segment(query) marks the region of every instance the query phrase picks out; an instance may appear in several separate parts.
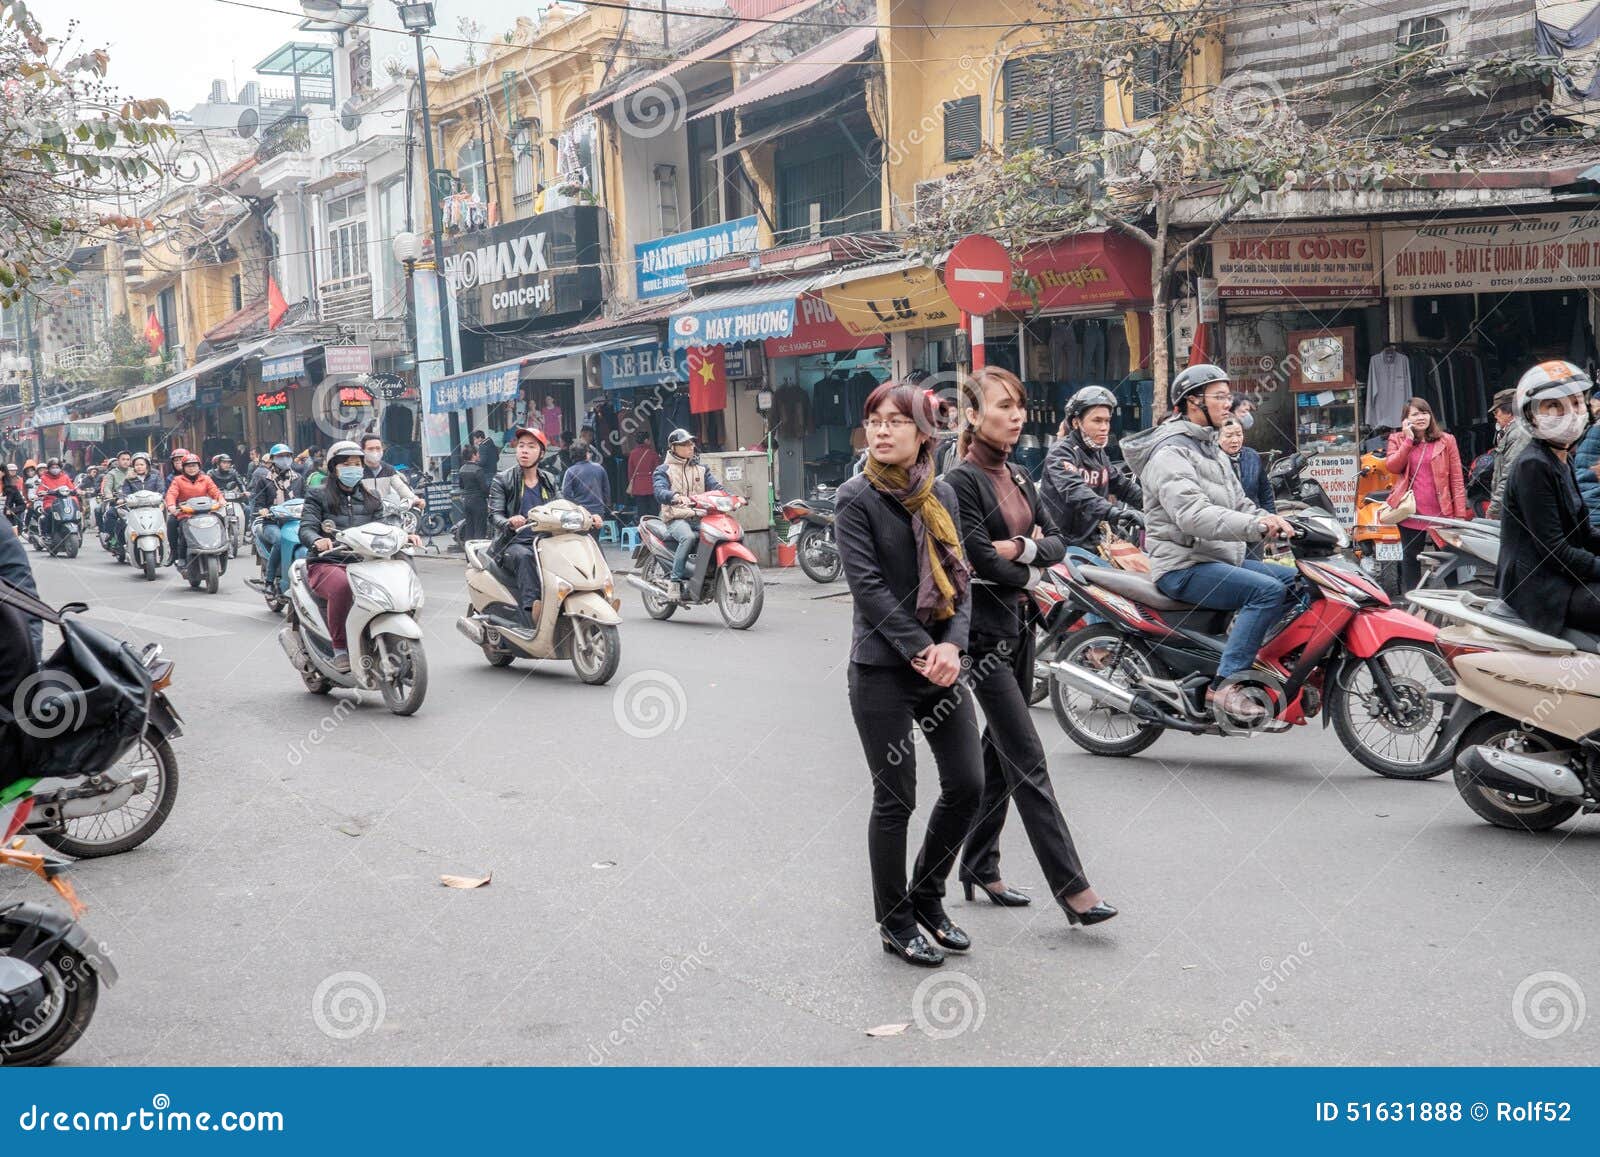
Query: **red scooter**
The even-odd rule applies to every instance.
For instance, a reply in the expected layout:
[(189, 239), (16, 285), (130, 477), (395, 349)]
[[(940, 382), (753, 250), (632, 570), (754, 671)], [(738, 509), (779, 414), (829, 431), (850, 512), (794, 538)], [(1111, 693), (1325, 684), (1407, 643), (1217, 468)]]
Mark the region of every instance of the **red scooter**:
[(695, 509), (699, 522), (697, 543), (689, 576), (683, 582), (681, 599), (672, 598), (668, 584), (677, 543), (668, 534), (663, 520), (648, 516), (639, 522), (641, 541), (634, 555), (635, 571), (627, 581), (640, 589), (645, 610), (653, 619), (668, 620), (680, 606), (704, 605), (714, 600), (729, 629), (746, 630), (758, 620), (764, 601), (763, 583), (756, 558), (743, 542), (744, 532), (732, 512), (747, 504), (746, 498), (714, 491), (689, 496), (688, 505)]
[(1325, 711), (1342, 743), (1359, 762), (1383, 776), (1402, 779), (1428, 779), (1450, 768), (1451, 753), (1441, 740), (1454, 676), (1436, 644), (1437, 629), (1416, 616), (1392, 607), (1388, 595), (1356, 566), (1337, 556), (1349, 546), (1349, 537), (1333, 515), (1310, 509), (1287, 518), (1296, 531), (1291, 543), (1300, 595), (1267, 637), (1252, 667), (1232, 678), (1264, 712), (1258, 720), (1238, 719), (1208, 703), (1206, 694), (1222, 654), (1232, 612), (1208, 610), (1166, 598), (1146, 575), (1068, 561), (1051, 568), (1034, 597), (1046, 615), (1067, 601), (1106, 620), (1067, 635), (1052, 661), (1042, 664), (1050, 671), (1052, 704), (1063, 729), (1076, 744), (1095, 755), (1129, 756), (1148, 748), (1165, 730), (1222, 735), (1290, 730)]

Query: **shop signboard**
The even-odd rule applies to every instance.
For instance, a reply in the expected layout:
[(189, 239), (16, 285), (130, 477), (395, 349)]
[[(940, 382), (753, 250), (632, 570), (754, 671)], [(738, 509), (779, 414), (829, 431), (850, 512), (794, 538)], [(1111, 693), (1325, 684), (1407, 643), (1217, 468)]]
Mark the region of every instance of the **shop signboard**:
[(37, 407), (32, 416), (32, 423), (35, 429), (58, 425), (64, 423), (67, 419), (68, 414), (67, 407), (59, 405)]
[(196, 396), (196, 383), (192, 378), (185, 381), (177, 383), (167, 389), (166, 396), (166, 405), (168, 409), (177, 409), (185, 407), (193, 403)]
[(1025, 249), (1018, 260), (1022, 277), (1013, 280), (1005, 308), (1018, 312), (1065, 310), (1089, 306), (1144, 303), (1151, 300), (1150, 252), (1135, 240), (1116, 233), (1084, 233)]
[(339, 387), (338, 394), (338, 405), (343, 406), (355, 406), (366, 407), (372, 405), (372, 395), (364, 387), (357, 385)]
[(1357, 456), (1353, 453), (1324, 452), (1313, 455), (1304, 470), (1305, 478), (1319, 482), (1332, 502), (1337, 516), (1346, 525), (1354, 525), (1356, 518), (1357, 484), (1359, 465)]
[(796, 312), (795, 298), (791, 295), (777, 300), (680, 313), (672, 316), (669, 327), (671, 348), (675, 350), (701, 346), (737, 344), (777, 337), (788, 337), (793, 331)]
[(642, 344), (600, 351), (602, 388), (606, 390), (628, 389), (688, 381), (686, 348), (673, 350), (653, 342), (647, 342)]
[(303, 377), (305, 373), (304, 357), (302, 352), (269, 357), (262, 357), (261, 362), (261, 379), (263, 383), (292, 380)]
[(372, 367), (371, 347), (367, 345), (350, 345), (348, 346), (330, 346), (324, 348), (325, 373), (330, 376), (370, 374)]
[(825, 287), (821, 292), (824, 300), (847, 331), (857, 337), (952, 325), (958, 320), (959, 312), (936, 271), (922, 266)]
[(1335, 226), (1311, 230), (1266, 224), (1233, 226), (1212, 242), (1212, 269), (1220, 298), (1313, 300), (1314, 299), (1380, 297), (1377, 237), (1370, 228)]
[(1497, 218), (1479, 218), (1386, 228), (1382, 235), (1384, 285), (1391, 296), (1538, 291), (1600, 286), (1600, 212), (1586, 211)]
[(458, 491), (454, 484), (449, 482), (432, 482), (425, 486), (423, 495), (426, 513), (450, 515), (451, 505)]
[(757, 216), (747, 217), (680, 233), (635, 245), (637, 298), (644, 299), (682, 292), (687, 289), (686, 272), (688, 268), (739, 253), (756, 251), (758, 247)]
[(255, 397), (255, 405), (258, 412), (280, 412), (287, 409), (288, 401), (288, 392), (286, 388), (256, 392)]
[(67, 442), (98, 443), (104, 439), (104, 423), (96, 422), (73, 422), (67, 424)]
[(432, 385), (430, 408), (435, 414), (463, 410), (473, 406), (492, 404), (512, 400), (519, 393), (521, 363), (515, 361), (436, 380)]
[(793, 333), (788, 337), (768, 339), (765, 343), (765, 352), (769, 358), (791, 357), (830, 352), (842, 352), (885, 345), (887, 340), (886, 334), (878, 333), (861, 336), (854, 335), (841, 323), (825, 300), (812, 294), (805, 294), (797, 300)]
[(591, 310), (600, 304), (603, 217), (599, 206), (578, 205), (566, 207), (487, 229), (448, 238), (444, 245), (444, 272), (454, 293), (463, 324), (486, 326), (546, 319)]
[(196, 404), (202, 408), (216, 408), (222, 405), (225, 387), (221, 385), (199, 386), (196, 392)]

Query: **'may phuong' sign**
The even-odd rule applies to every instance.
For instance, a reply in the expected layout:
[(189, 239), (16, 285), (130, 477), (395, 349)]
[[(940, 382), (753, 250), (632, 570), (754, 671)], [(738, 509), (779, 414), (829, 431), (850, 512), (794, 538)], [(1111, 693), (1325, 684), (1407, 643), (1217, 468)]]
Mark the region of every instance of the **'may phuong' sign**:
[(755, 251), (758, 247), (757, 217), (750, 216), (635, 245), (637, 296), (642, 299), (680, 292), (687, 288), (686, 273), (687, 268), (738, 253)]
[(490, 325), (560, 316), (590, 310), (601, 301), (600, 270), (600, 209), (596, 206), (572, 206), (480, 231), (449, 238), (444, 245), (444, 273), (454, 291), (462, 321), (477, 325)]

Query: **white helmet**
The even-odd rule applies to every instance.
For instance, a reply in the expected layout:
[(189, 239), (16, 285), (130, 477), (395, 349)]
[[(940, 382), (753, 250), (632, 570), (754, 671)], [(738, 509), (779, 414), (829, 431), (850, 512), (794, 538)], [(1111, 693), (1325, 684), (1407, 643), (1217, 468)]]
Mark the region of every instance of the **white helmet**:
[[(1536, 419), (1537, 405), (1545, 400), (1587, 395), (1594, 388), (1594, 384), (1582, 369), (1569, 362), (1552, 360), (1539, 363), (1524, 373), (1517, 385), (1513, 403), (1514, 412), (1540, 439), (1551, 440)], [(1567, 438), (1552, 429), (1548, 434), (1557, 434), (1556, 440), (1568, 443)], [(1587, 423), (1587, 412), (1583, 416)]]
[(363, 453), (361, 448), (355, 441), (343, 440), (333, 444), (328, 450), (324, 460), (324, 470), (329, 473), (333, 472), (335, 462), (340, 458), (351, 457), (363, 458)]

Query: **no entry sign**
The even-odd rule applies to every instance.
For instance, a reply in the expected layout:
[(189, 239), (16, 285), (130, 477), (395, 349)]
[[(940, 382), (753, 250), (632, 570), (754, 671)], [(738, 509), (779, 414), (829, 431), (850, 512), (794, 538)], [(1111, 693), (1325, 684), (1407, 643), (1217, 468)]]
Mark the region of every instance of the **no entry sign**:
[(1000, 307), (1009, 296), (1011, 279), (1011, 263), (1008, 251), (995, 239), (985, 235), (973, 235), (961, 239), (952, 249), (945, 264), (944, 279), (949, 298), (963, 311), (973, 315), (984, 316)]

